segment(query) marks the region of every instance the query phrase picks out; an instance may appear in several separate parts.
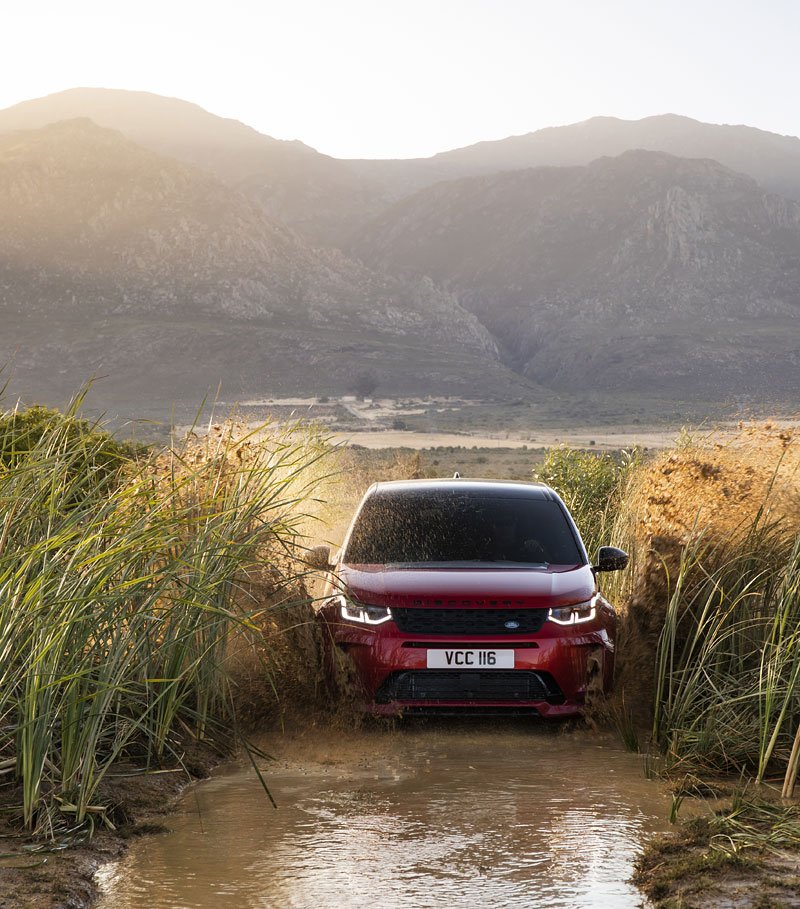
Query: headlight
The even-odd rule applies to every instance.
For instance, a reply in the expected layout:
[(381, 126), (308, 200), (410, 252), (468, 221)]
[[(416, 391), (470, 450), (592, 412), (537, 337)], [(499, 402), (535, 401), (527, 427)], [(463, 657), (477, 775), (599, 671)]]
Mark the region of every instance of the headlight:
[(339, 605), (341, 617), (346, 620), (369, 625), (379, 625), (393, 619), (389, 607), (356, 604), (342, 595), (338, 595), (333, 600)]
[(588, 622), (594, 619), (596, 615), (595, 597), (590, 600), (567, 607), (551, 608), (548, 612), (548, 619), (560, 625), (573, 625)]

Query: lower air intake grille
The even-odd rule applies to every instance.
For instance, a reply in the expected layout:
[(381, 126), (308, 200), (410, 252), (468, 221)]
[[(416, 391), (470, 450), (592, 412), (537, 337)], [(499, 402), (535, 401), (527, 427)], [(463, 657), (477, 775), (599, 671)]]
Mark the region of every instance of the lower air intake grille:
[(541, 629), (547, 616), (548, 609), (538, 608), (506, 609), (482, 608), (461, 609), (455, 608), (396, 608), (391, 609), (393, 619), (401, 632), (409, 634), (488, 635), (519, 635), (536, 633)]
[(564, 701), (563, 695), (558, 686), (549, 674), (525, 670), (464, 670), (409, 670), (392, 673), (382, 684), (375, 698), (377, 703), (388, 703), (394, 701), (506, 701), (510, 702), (533, 701), (546, 701), (557, 704)]

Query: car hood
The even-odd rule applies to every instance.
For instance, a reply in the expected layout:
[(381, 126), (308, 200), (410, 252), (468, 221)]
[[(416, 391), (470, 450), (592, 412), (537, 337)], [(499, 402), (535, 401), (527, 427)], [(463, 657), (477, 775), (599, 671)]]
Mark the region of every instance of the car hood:
[(340, 585), (353, 599), (366, 604), (389, 606), (444, 607), (553, 607), (570, 605), (589, 599), (596, 591), (594, 575), (589, 565), (557, 570), (462, 568), (398, 568), (376, 565), (341, 565), (337, 571)]

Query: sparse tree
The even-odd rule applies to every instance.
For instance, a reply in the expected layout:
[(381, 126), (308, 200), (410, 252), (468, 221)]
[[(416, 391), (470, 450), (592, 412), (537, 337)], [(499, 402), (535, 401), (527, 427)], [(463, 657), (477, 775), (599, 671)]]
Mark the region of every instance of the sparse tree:
[(371, 396), (380, 383), (377, 375), (370, 371), (358, 372), (354, 378), (351, 387), (353, 392), (361, 399)]

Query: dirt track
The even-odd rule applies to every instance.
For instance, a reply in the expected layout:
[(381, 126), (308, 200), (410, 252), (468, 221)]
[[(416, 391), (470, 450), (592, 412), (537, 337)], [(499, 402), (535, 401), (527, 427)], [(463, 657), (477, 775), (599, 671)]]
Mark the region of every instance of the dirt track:
[(672, 430), (653, 430), (609, 432), (588, 429), (575, 432), (564, 431), (542, 432), (523, 437), (518, 434), (495, 436), (455, 433), (421, 432), (390, 430), (338, 432), (333, 434), (333, 441), (343, 444), (353, 444), (372, 449), (404, 447), (414, 449), (420, 449), (437, 447), (496, 448), (549, 447), (566, 444), (572, 447), (592, 447), (598, 450), (616, 450), (638, 445), (654, 449), (668, 448), (674, 441), (676, 432)]

